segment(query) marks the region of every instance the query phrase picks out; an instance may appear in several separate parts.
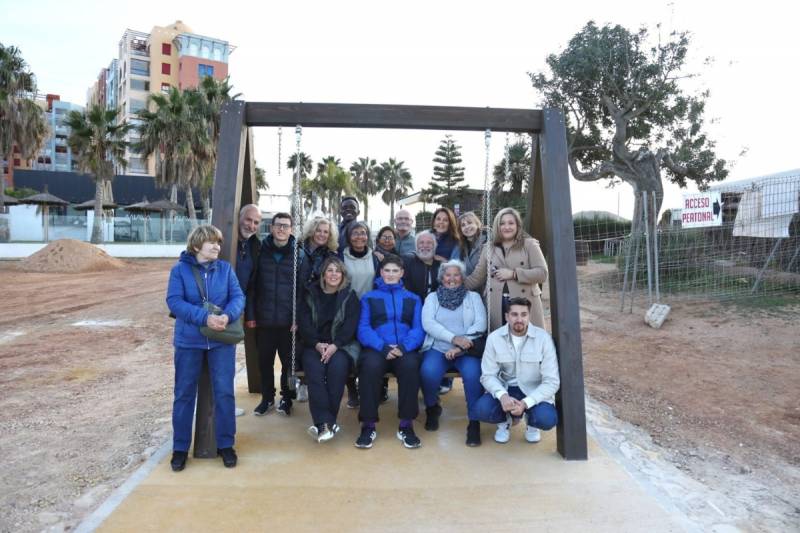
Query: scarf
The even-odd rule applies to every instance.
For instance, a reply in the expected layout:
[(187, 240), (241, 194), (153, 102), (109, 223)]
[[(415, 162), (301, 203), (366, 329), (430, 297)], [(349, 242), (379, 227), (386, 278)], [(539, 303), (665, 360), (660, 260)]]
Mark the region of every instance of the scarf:
[(440, 285), (437, 289), (437, 296), (440, 306), (450, 310), (454, 310), (461, 306), (466, 296), (467, 292), (466, 288), (463, 284), (454, 288), (447, 288)]

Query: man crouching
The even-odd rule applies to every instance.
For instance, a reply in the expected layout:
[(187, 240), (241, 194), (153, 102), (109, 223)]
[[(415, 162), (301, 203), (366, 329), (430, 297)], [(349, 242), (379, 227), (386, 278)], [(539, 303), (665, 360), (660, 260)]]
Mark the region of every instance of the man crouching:
[(518, 422), (525, 413), (527, 417), (526, 441), (533, 443), (541, 441), (540, 430), (549, 430), (557, 424), (558, 417), (554, 404), (554, 396), (560, 385), (558, 363), (552, 337), (543, 329), (529, 323), (531, 302), (525, 298), (511, 298), (505, 316), (506, 324), (494, 331), (488, 336), (481, 364), (481, 383), (487, 392), (474, 404), (470, 419), (498, 424), (494, 438), (497, 443), (507, 443), (510, 438), (510, 428)]

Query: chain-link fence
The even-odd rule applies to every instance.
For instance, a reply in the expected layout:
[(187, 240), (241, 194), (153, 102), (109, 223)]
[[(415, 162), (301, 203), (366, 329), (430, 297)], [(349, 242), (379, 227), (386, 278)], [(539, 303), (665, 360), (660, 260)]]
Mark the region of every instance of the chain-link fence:
[[(634, 297), (640, 303), (679, 298), (734, 298), (781, 294), (800, 294), (800, 173), (789, 174), (714, 186), (709, 193), (716, 193), (720, 199), (716, 205), (708, 205), (708, 219), (718, 218), (716, 226), (692, 227), (700, 217), (685, 205), (680, 209), (666, 209), (657, 223), (651, 215), (649, 224), (644, 224), (645, 209), (637, 225), (608, 213), (577, 214), (575, 221), (576, 256), (579, 266), (579, 278), (583, 287), (599, 289), (605, 292), (618, 291), (625, 308), (632, 306)], [(653, 206), (651, 195), (642, 203)]]

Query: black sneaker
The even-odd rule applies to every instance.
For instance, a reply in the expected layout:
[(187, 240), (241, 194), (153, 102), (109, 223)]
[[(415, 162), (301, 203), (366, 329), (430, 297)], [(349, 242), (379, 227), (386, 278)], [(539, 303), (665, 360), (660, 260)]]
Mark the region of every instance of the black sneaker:
[(174, 451), (171, 460), (171, 467), (174, 472), (182, 471), (185, 467), (188, 455), (188, 452), (184, 451)]
[(374, 427), (362, 426), (360, 435), (355, 443), (355, 447), (365, 449), (371, 448), (377, 436), (377, 433)]
[(286, 398), (282, 398), (279, 403), (276, 411), (286, 416), (290, 416), (292, 408), (292, 401)]
[(416, 435), (412, 425), (406, 428), (400, 427), (397, 433), (397, 438), (402, 442), (405, 447), (410, 449), (417, 448), (421, 446), (421, 441)]
[(470, 447), (476, 447), (481, 445), (480, 421), (469, 421), (467, 430), (466, 445)]
[(227, 448), (217, 449), (217, 453), (222, 457), (223, 463), (226, 468), (232, 468), (236, 466), (238, 458), (235, 451), (231, 446)]
[(426, 407), (426, 415), (425, 430), (430, 431), (437, 431), (439, 428), (439, 419), (442, 413), (442, 408), (439, 404), (433, 405), (435, 406)]
[(357, 409), (360, 405), (359, 395), (357, 387), (348, 385), (347, 389), (348, 397), (347, 404), (346, 404), (349, 409)]
[(262, 400), (254, 410), (254, 415), (259, 416), (263, 416), (267, 414), (267, 413), (274, 408), (274, 400)]

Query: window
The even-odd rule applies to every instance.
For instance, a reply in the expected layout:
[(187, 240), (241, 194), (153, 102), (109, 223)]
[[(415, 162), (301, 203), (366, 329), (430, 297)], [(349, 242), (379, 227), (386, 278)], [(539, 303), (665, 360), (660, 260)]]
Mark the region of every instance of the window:
[(130, 101), (130, 113), (136, 113), (141, 110), (146, 108), (146, 101), (132, 98)]
[(147, 61), (136, 59), (131, 59), (131, 73), (136, 75), (145, 76), (149, 76), (149, 61)]
[(201, 78), (209, 76), (213, 77), (214, 72), (214, 68), (212, 65), (198, 64), (198, 77)]
[(171, 86), (169, 83), (162, 83), (161, 86), (161, 92), (165, 94), (168, 94), (170, 90)]
[(161, 68), (161, 73), (165, 75), (170, 75), (171, 73), (171, 65), (168, 63), (162, 63)]
[(162, 43), (162, 54), (167, 56), (171, 55), (171, 44), (167, 43)]
[(147, 168), (146, 159), (139, 157), (130, 157), (128, 161), (128, 167), (131, 172), (138, 173), (147, 173)]
[(133, 79), (132, 77), (131, 82), (131, 89), (135, 90), (144, 91), (149, 91), (149, 81), (142, 80), (138, 79)]

